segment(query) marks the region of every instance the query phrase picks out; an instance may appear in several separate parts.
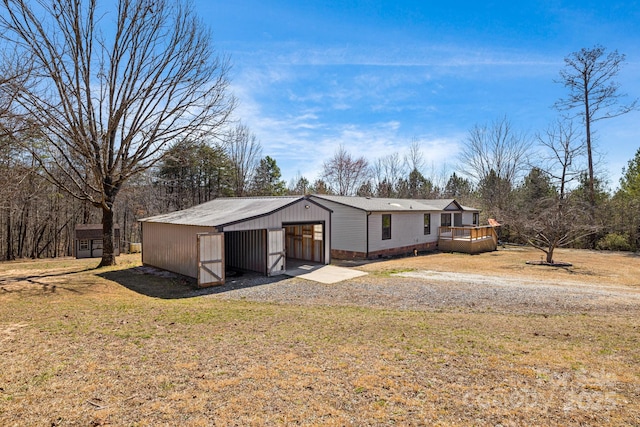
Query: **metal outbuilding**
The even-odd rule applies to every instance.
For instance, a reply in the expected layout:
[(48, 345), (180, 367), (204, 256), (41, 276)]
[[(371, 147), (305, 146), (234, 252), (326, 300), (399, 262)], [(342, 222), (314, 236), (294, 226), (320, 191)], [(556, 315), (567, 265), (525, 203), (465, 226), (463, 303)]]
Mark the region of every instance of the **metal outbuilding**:
[(284, 273), (287, 258), (329, 264), (331, 260), (331, 210), (305, 196), (288, 197), (267, 197), (221, 198), (184, 210), (142, 219), (142, 263), (198, 279), (199, 286), (207, 286), (224, 283), (226, 268), (255, 271), (269, 276)]

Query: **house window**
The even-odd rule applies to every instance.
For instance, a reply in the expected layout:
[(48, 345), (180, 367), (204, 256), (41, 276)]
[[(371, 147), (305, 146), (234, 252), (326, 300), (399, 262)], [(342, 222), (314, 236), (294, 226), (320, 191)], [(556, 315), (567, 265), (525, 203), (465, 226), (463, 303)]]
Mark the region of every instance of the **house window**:
[(386, 240), (391, 239), (391, 214), (383, 214), (382, 217), (382, 240)]
[(89, 250), (89, 241), (86, 239), (83, 239), (79, 240), (79, 250), (81, 251), (85, 251)]
[(425, 215), (424, 213), (424, 235), (430, 235), (431, 233), (431, 215), (430, 213), (426, 213)]
[(442, 213), (441, 216), (441, 226), (444, 227), (451, 227), (452, 222), (451, 221), (451, 214), (449, 213)]
[(479, 224), (479, 213), (473, 213), (473, 225), (478, 226)]

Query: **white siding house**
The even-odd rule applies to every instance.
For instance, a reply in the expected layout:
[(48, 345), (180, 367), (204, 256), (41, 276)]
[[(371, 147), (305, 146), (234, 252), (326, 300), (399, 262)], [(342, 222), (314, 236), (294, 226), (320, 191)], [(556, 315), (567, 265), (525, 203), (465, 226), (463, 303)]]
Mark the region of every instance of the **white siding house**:
[[(142, 263), (198, 279), (200, 285), (224, 283), (226, 268), (255, 271), (268, 275), (282, 274), (286, 268), (286, 258), (293, 258), (327, 264), (331, 261), (330, 242), (331, 210), (306, 197), (287, 197), (221, 198), (184, 210), (142, 219)], [(207, 277), (207, 283), (201, 283), (201, 277)]]
[(309, 197), (332, 210), (332, 257), (339, 259), (363, 258), (372, 259), (390, 255), (409, 254), (419, 251), (436, 250), (440, 240), (439, 230), (442, 225), (477, 226), (479, 210), (461, 206), (455, 199), (439, 200), (376, 198), (322, 195), (313, 195)]

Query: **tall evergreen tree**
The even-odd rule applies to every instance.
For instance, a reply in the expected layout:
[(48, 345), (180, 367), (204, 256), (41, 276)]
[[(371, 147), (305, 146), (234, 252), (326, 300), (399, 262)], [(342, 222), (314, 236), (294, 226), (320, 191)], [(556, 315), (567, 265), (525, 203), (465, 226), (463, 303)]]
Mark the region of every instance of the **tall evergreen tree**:
[(257, 196), (278, 196), (285, 195), (287, 191), (286, 184), (281, 178), (281, 173), (280, 169), (277, 165), (276, 160), (268, 156), (267, 156), (260, 160), (259, 164), (255, 172), (251, 187), (251, 194)]
[(640, 200), (640, 147), (636, 153), (633, 159), (629, 160), (627, 165), (622, 172), (623, 174), (620, 180), (620, 192), (631, 199)]

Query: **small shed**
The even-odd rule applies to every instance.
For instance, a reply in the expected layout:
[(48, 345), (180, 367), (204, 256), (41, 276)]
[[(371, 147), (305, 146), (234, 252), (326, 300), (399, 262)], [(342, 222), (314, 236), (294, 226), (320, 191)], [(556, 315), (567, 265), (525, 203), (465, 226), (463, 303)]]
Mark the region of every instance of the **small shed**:
[(285, 273), (287, 259), (294, 259), (329, 265), (331, 259), (330, 244), (331, 210), (304, 196), (282, 197), (263, 197), (219, 198), (188, 209), (142, 219), (142, 258), (143, 264), (174, 272), (197, 279), (200, 287), (225, 283), (226, 269), (255, 271), (269, 276)]
[[(98, 258), (103, 256), (103, 229), (102, 224), (78, 224), (75, 228), (75, 243), (74, 250), (76, 258)], [(120, 230), (119, 225), (115, 224), (113, 229), (114, 235), (114, 253), (116, 256), (120, 254)]]

